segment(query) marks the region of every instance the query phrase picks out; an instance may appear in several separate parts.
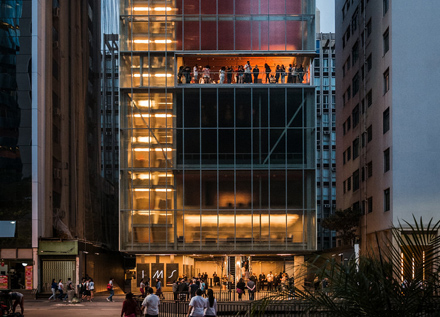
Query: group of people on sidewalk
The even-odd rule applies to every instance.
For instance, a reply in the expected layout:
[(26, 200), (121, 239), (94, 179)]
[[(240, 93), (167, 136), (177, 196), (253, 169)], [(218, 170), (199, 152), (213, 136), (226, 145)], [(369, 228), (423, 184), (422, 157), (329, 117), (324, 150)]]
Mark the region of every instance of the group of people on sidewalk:
[[(52, 279), (51, 286), (52, 295), (48, 299), (49, 301), (54, 300), (56, 301), (57, 299), (65, 301), (67, 301), (69, 293), (69, 291), (74, 291), (75, 290), (71, 278), (68, 278), (68, 279), (65, 286), (63, 283), (63, 279), (59, 279), (57, 283), (55, 279)], [(93, 280), (91, 281), (92, 285), (94, 285)], [(57, 294), (58, 291), (58, 296)]]

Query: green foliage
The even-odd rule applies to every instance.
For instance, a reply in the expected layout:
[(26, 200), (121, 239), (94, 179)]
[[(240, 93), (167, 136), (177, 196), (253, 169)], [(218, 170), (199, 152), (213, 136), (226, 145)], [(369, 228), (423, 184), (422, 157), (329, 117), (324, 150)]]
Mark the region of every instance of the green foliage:
[(358, 227), (361, 214), (358, 210), (348, 209), (344, 210), (336, 210), (334, 214), (324, 219), (321, 223), (322, 227), (330, 230), (337, 231), (344, 242), (344, 244), (350, 244), (351, 240), (352, 242), (356, 236), (356, 228)]
[[(440, 222), (429, 221), (427, 225), (423, 224), (422, 218), (418, 220), (414, 218), (412, 223), (404, 222), (396, 228), (392, 228), (392, 241), (377, 241), (379, 251), (375, 254), (371, 252), (359, 258), (358, 262), (354, 259), (342, 264), (338, 259), (319, 256), (308, 262), (305, 268), (304, 276), (308, 275), (317, 276), (322, 282), (325, 278), (328, 282), (328, 287), (310, 288), (303, 288), (298, 285), (292, 290), (295, 294), (296, 302), (304, 303), (305, 313), (312, 317), (316, 313), (323, 313), (327, 316), (349, 317), (358, 316), (397, 316), (401, 317), (412, 316), (440, 316), (440, 300), (438, 296), (440, 259), (440, 238), (438, 234), (440, 227)], [(283, 297), (287, 299), (290, 293), (284, 293), (275, 298), (268, 298), (262, 301), (254, 315), (261, 315), (261, 310)]]

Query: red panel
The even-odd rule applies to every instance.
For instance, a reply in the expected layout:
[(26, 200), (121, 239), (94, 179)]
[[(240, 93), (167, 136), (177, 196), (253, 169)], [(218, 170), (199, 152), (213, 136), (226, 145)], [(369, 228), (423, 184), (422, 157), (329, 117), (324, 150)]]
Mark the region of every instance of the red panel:
[(286, 27), (288, 31), (286, 35), (287, 47), (285, 48), (289, 51), (296, 50), (300, 50), (302, 47), (301, 43), (302, 39), (301, 30), (301, 22), (299, 21), (286, 21)]
[(238, 50), (251, 50), (251, 32), (250, 21), (236, 21), (235, 28), (236, 40), (235, 49)]
[(260, 22), (256, 21), (252, 21), (252, 50), (259, 50), (259, 30)]
[(239, 14), (238, 15), (242, 14), (246, 15), (250, 14), (251, 10), (250, 11), (251, 4), (251, 0), (236, 0), (235, 3), (235, 14)]
[(233, 14), (234, 10), (234, 0), (219, 0), (219, 4), (218, 9), (219, 14)]
[[(269, 14), (285, 14), (285, 0), (272, 0), (270, 1), (269, 10)], [(294, 1), (292, 0), (288, 0), (288, 2), (290, 1)]]
[(284, 51), (285, 49), (285, 21), (269, 21), (270, 43), (270, 50), (280, 50)]
[(286, 14), (301, 14), (301, 1), (299, 0), (287, 0), (286, 3)]
[(260, 0), (260, 10), (261, 14), (268, 14), (269, 10), (269, 0)]
[(219, 29), (218, 30), (218, 49), (221, 50), (233, 50), (234, 42), (234, 37), (233, 33), (234, 29), (234, 21), (219, 21), (218, 24)]
[(262, 21), (260, 22), (261, 28), (261, 50), (268, 50), (268, 43), (269, 45), (268, 38), (268, 22), (266, 21)]
[(201, 26), (202, 24), (201, 31), (201, 49), (204, 50), (216, 50), (216, 40), (217, 30), (216, 21), (202, 21)]
[(201, 3), (201, 13), (204, 14), (216, 14), (216, 0), (202, 0)]
[(199, 0), (184, 0), (184, 14), (199, 14)]
[(259, 0), (251, 0), (251, 14), (259, 14)]
[(184, 50), (199, 50), (199, 22), (197, 21), (185, 21), (184, 24)]
[(182, 8), (183, 10), (182, 4), (182, 0), (174, 0), (175, 4), (175, 8), (177, 9), (176, 14), (182, 14)]
[(175, 29), (176, 47), (175, 49), (178, 50), (182, 50), (182, 21), (176, 21), (175, 23), (174, 21)]

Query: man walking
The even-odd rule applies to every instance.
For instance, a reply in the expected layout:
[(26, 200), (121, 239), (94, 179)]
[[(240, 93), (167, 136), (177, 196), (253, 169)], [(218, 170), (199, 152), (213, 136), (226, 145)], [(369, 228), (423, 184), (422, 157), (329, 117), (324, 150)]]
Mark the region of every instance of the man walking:
[(142, 303), (142, 306), (145, 310), (145, 316), (148, 317), (155, 317), (159, 315), (159, 310), (160, 300), (158, 296), (154, 294), (154, 290), (150, 287), (149, 289), (148, 287), (148, 296), (146, 296)]
[(105, 299), (109, 302), (112, 302), (113, 301), (112, 298), (114, 294), (113, 283), (114, 279), (112, 278), (111, 277), (108, 283), (107, 288), (107, 289), (110, 293), (110, 296)]

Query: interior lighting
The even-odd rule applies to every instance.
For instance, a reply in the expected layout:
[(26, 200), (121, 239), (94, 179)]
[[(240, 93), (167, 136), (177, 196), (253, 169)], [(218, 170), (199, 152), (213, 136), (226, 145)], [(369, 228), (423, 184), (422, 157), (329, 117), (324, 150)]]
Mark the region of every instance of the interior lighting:
[(143, 180), (147, 180), (151, 178), (150, 175), (151, 174), (145, 173), (140, 173), (138, 174), (137, 175), (136, 173), (135, 178)]
[(151, 104), (150, 100), (139, 100), (137, 103), (138, 106), (143, 107), (151, 107)]
[(150, 143), (152, 142), (152, 138), (150, 137), (133, 137), (133, 142), (146, 143)]
[(173, 174), (169, 173), (169, 174), (162, 173), (164, 174), (160, 174), (157, 176), (162, 177), (173, 177)]
[(165, 151), (165, 152), (169, 151), (173, 151), (173, 149), (171, 148), (155, 148), (156, 153), (157, 152), (160, 152)]
[(173, 117), (173, 115), (171, 114), (161, 114), (159, 113), (155, 114), (151, 114), (145, 113), (147, 114), (134, 114), (135, 119), (136, 118), (140, 118), (142, 117), (147, 118), (151, 117), (162, 118)]
[(137, 192), (148, 192), (151, 190), (148, 188), (135, 188), (134, 191)]
[(154, 76), (160, 78), (168, 77), (168, 78), (173, 76), (171, 74), (157, 73), (159, 74), (155, 74)]
[(150, 150), (150, 148), (134, 148), (133, 151), (138, 152), (149, 152)]
[(154, 42), (158, 44), (165, 44), (172, 43), (172, 40), (168, 40), (170, 39), (166, 40), (155, 40)]
[(135, 7), (134, 6), (133, 11), (148, 11), (151, 9), (148, 7)]
[(170, 11), (173, 9), (170, 7), (156, 7), (155, 6), (154, 11)]
[(170, 188), (156, 188), (155, 191), (158, 192), (171, 192), (175, 190), (171, 188)]
[(138, 39), (134, 40), (134, 43), (139, 44), (147, 44), (151, 42), (150, 40), (146, 39)]
[[(247, 215), (236, 215), (234, 220), (234, 215), (232, 214), (230, 215), (220, 215), (218, 220), (216, 215), (203, 215), (202, 223), (208, 225), (217, 225), (217, 221), (223, 225), (234, 225), (234, 223), (238, 226), (248, 225), (251, 216)], [(297, 215), (289, 215), (289, 216), (286, 222), (286, 215), (270, 215), (270, 224), (274, 226), (281, 225), (281, 226), (290, 225), (294, 224), (300, 217)], [(189, 224), (194, 224), (194, 226), (198, 226), (200, 223), (200, 215), (185, 215), (185, 222)], [(254, 216), (253, 222), (256, 224), (260, 223), (259, 218)], [(269, 221), (261, 221), (263, 225), (267, 225)]]

